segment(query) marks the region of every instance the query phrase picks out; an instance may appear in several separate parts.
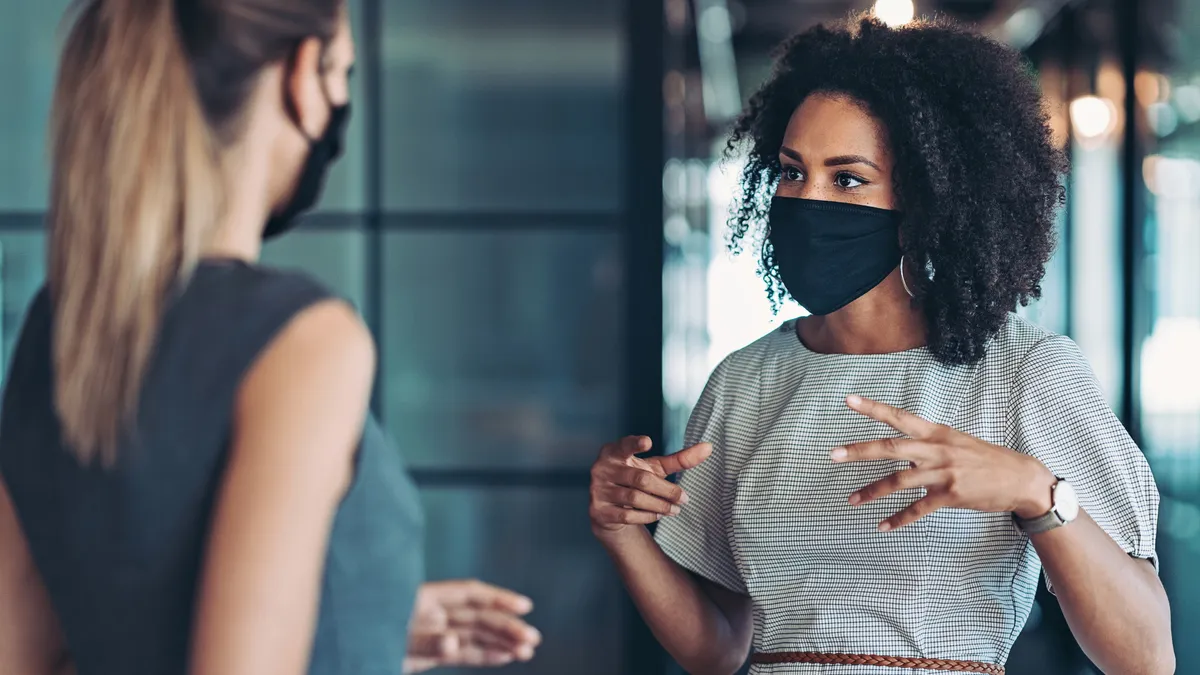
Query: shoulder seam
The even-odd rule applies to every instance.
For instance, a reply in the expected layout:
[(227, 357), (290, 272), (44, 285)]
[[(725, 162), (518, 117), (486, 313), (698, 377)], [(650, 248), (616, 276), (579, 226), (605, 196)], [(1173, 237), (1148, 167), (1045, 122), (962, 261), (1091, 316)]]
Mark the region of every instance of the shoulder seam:
[(1015, 369), (1008, 389), (1005, 410), (1005, 417), (1004, 430), (1006, 443), (1012, 419), (1014, 395), (1020, 382), (1021, 375), (1032, 354), (1038, 350), (1044, 343), (1064, 337), (1046, 330), (1045, 334), (1036, 341), (1021, 357)]

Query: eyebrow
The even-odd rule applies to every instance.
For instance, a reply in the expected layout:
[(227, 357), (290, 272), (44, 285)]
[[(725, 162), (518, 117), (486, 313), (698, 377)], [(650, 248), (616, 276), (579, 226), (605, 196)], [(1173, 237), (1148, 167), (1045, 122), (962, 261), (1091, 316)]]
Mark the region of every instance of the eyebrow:
[[(876, 163), (861, 155), (843, 155), (829, 158), (824, 161), (824, 166), (829, 167), (845, 166), (856, 164), (862, 164), (873, 168), (877, 171), (882, 171)], [(803, 159), (800, 153), (785, 146), (780, 148), (780, 153), (799, 162), (803, 163)]]

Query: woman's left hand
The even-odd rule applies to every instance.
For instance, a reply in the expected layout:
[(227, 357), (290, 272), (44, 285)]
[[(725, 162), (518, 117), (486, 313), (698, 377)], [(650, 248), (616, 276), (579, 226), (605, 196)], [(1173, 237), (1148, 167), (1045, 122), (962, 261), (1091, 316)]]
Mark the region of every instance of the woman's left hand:
[(404, 673), (417, 673), (434, 668), (450, 666), (502, 666), (513, 662), (530, 660), (541, 641), (541, 634), (521, 618), (532, 610), (532, 602), (527, 598), (511, 591), (474, 580), (426, 582), (420, 588), (410, 624), (408, 650)]
[(928, 494), (905, 509), (879, 524), (879, 531), (886, 531), (907, 525), (941, 508), (961, 508), (987, 512), (1012, 512), (1023, 518), (1035, 518), (1049, 512), (1055, 477), (1042, 463), (1032, 456), (989, 443), (949, 427), (931, 422), (909, 412), (857, 396), (849, 396), (846, 404), (855, 411), (887, 424), (907, 437), (850, 444), (833, 450), (831, 456), (834, 462), (889, 460), (909, 461), (911, 468), (899, 471), (851, 494), (848, 499), (852, 505), (861, 505), (902, 490), (923, 487)]

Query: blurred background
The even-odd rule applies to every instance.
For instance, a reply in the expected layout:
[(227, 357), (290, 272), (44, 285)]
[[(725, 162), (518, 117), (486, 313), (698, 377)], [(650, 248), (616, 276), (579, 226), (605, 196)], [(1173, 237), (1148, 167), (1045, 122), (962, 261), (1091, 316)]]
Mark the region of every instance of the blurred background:
[[(505, 672), (658, 675), (675, 672), (636, 617), (586, 521), (588, 469), (601, 442), (629, 433), (649, 434), (665, 449), (678, 446), (688, 414), (710, 371), (723, 356), (804, 310), (793, 306), (774, 316), (755, 273), (756, 260), (725, 253), (724, 222), (738, 167), (720, 160), (724, 131), (769, 69), (771, 49), (794, 31), (873, 7), (856, 0), (350, 0), (360, 48), (347, 156), (338, 164), (321, 207), (299, 231), (266, 248), (267, 263), (309, 270), (356, 303), (377, 335), (381, 368), (373, 409), (398, 441), (422, 489), (429, 520), (428, 563), (432, 578), (478, 577), (524, 591), (538, 603), (533, 619), (548, 638), (537, 660)], [(892, 24), (939, 12), (967, 21), (1028, 54), (1051, 106), (1056, 135), (1073, 160), (1068, 203), (1059, 221), (1060, 246), (1044, 281), (1044, 300), (1022, 311), (1033, 320), (1074, 338), (1090, 359), (1114, 408), (1151, 459), (1163, 495), (1158, 547), (1173, 606), (1179, 673), (1200, 673), (1200, 579), (1189, 573), (1200, 565), (1200, 2), (1184, 0), (878, 0), (873, 10)], [(47, 199), (46, 125), (65, 0), (0, 0), (0, 335), (6, 361), (27, 303), (45, 275), (43, 213)], [(1008, 672), (1071, 675), (1092, 672), (1068, 632), (1053, 598), (1042, 594), (1014, 652)]]

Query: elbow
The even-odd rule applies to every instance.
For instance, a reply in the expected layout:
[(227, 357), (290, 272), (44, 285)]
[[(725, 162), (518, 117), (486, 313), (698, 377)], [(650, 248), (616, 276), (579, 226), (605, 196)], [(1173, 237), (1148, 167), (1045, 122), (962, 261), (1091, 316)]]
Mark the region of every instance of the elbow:
[(1131, 675), (1173, 675), (1176, 671), (1176, 660), (1172, 642), (1168, 633), (1165, 639), (1160, 640), (1158, 644), (1150, 645), (1138, 655), (1137, 661), (1119, 666), (1114, 665), (1112, 671), (1105, 669), (1105, 672), (1124, 673)]
[(1109, 640), (1105, 642), (1105, 649), (1084, 649), (1087, 656), (1098, 666), (1100, 671), (1114, 675), (1174, 675), (1177, 666), (1170, 626), (1151, 628), (1146, 627), (1136, 633), (1143, 638), (1135, 642), (1121, 644), (1119, 640)]
[(1100, 660), (1092, 658), (1102, 672), (1124, 675), (1173, 675), (1176, 671), (1176, 662), (1174, 653), (1169, 642), (1165, 648), (1155, 648), (1155, 651), (1147, 651), (1137, 654), (1129, 653), (1130, 660), (1118, 663), (1111, 662), (1106, 665)]
[(1176, 660), (1172, 642), (1169, 636), (1164, 641), (1164, 645), (1157, 650), (1158, 653), (1152, 659), (1146, 672), (1149, 675), (1173, 675), (1176, 671)]
[(1154, 641), (1151, 654), (1149, 655), (1147, 672), (1151, 675), (1173, 675), (1176, 671), (1176, 656), (1174, 650), (1169, 606), (1164, 606), (1164, 619), (1161, 625), (1154, 633), (1158, 639)]

